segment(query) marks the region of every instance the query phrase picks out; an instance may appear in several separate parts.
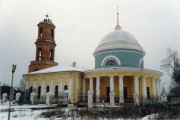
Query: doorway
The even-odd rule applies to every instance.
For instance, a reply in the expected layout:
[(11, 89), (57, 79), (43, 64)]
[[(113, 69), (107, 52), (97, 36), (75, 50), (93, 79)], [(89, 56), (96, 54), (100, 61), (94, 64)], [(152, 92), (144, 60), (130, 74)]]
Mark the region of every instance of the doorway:
[(147, 98), (150, 99), (150, 89), (151, 88), (147, 87)]
[(124, 99), (127, 99), (127, 87), (124, 87)]
[(38, 99), (40, 99), (41, 93), (41, 86), (39, 86), (38, 89)]
[(109, 96), (110, 92), (110, 87), (107, 87), (106, 90), (106, 97), (107, 95), (106, 101), (109, 102), (110, 100), (110, 94)]

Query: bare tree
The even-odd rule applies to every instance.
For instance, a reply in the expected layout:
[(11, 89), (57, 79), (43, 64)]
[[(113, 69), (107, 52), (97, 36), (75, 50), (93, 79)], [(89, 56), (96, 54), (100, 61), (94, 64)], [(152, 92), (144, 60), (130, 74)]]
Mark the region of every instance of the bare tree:
[(25, 81), (23, 77), (22, 76), (20, 83), (19, 84), (19, 88), (18, 89), (22, 91), (25, 91)]
[(165, 70), (166, 70), (166, 72), (170, 73), (173, 81), (174, 82), (176, 83), (177, 87), (180, 87), (180, 60), (178, 54), (178, 52), (169, 48), (167, 50), (167, 58), (163, 59), (162, 61), (161, 68)]

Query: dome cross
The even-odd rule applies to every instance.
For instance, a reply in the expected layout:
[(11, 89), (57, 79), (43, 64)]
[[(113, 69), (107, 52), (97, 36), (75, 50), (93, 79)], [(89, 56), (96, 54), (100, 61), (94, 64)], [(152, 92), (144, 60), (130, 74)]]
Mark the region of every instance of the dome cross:
[(121, 29), (121, 26), (119, 24), (119, 17), (118, 6), (117, 7), (117, 24), (115, 28), (115, 30), (117, 30)]

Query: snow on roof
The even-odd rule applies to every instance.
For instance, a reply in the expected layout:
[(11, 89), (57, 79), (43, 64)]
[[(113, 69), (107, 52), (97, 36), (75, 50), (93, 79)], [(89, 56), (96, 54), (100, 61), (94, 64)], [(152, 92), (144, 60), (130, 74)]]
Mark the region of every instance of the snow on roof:
[(77, 67), (73, 67), (70, 65), (63, 65), (65, 66), (59, 65), (61, 66), (56, 66), (48, 68), (33, 72), (27, 74), (36, 74), (47, 73), (62, 72), (73, 71), (77, 71), (82, 72), (86, 70), (83, 68)]

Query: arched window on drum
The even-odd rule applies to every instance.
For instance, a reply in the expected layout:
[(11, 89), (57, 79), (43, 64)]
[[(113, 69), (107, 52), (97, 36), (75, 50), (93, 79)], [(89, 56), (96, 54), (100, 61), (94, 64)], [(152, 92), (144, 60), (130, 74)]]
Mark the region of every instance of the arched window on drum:
[(117, 66), (121, 65), (121, 63), (119, 59), (115, 56), (111, 55), (107, 56), (102, 60), (101, 66), (106, 66), (104, 67), (108, 66), (106, 67), (111, 66), (109, 67), (113, 66)]
[(118, 65), (117, 61), (116, 60), (112, 58), (109, 58), (105, 61), (104, 66), (114, 66)]

